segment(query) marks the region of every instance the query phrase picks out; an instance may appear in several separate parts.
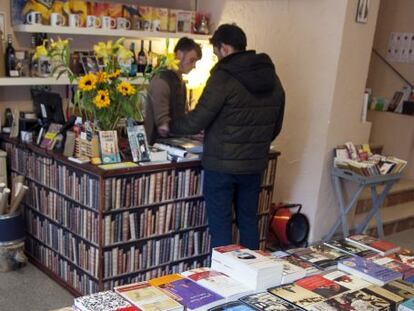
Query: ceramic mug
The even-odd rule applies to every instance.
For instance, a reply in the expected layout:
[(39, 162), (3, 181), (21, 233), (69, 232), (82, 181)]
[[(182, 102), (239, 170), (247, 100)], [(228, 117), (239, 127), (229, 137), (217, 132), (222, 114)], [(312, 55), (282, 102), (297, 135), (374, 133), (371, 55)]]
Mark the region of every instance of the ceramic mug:
[(89, 28), (99, 28), (101, 26), (101, 22), (100, 18), (97, 17), (93, 15), (88, 15), (86, 19), (86, 27)]
[(129, 30), (131, 27), (131, 23), (128, 19), (121, 17), (119, 17), (116, 19), (117, 29)]
[(64, 26), (65, 24), (65, 18), (62, 14), (55, 12), (54, 12), (50, 14), (50, 25), (53, 26)]
[(69, 27), (81, 27), (81, 18), (79, 14), (69, 14), (68, 23)]
[(36, 11), (32, 11), (26, 15), (26, 23), (31, 25), (40, 24), (42, 23), (42, 16), (40, 12)]
[(101, 19), (101, 27), (104, 29), (115, 29), (116, 27), (116, 20), (113, 18), (109, 16), (102, 16)]

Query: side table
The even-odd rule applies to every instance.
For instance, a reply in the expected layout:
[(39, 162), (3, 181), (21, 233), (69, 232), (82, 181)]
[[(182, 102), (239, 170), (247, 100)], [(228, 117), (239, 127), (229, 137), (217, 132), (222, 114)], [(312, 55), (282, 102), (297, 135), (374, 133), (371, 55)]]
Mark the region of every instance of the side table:
[[(349, 226), (346, 217), (356, 203), (360, 195), (366, 186), (371, 188), (371, 197), (373, 206), (361, 223), (355, 226), (355, 233), (358, 234), (364, 231), (373, 217), (375, 216), (377, 228), (378, 236), (381, 240), (384, 236), (383, 227), (381, 217), (379, 210), (389, 192), (394, 184), (401, 178), (401, 174), (392, 174), (373, 176), (363, 176), (349, 170), (333, 168), (331, 173), (333, 180), (334, 190), (340, 209), (340, 216), (332, 227), (327, 235), (322, 239), (325, 241), (330, 240), (336, 232), (339, 226), (342, 225), (342, 229), (343, 237), (346, 238), (349, 234)], [(344, 198), (343, 185), (344, 181), (356, 183), (358, 187), (354, 193), (350, 195), (350, 200), (346, 203)], [(384, 185), (384, 188), (381, 193), (377, 193), (377, 186)]]

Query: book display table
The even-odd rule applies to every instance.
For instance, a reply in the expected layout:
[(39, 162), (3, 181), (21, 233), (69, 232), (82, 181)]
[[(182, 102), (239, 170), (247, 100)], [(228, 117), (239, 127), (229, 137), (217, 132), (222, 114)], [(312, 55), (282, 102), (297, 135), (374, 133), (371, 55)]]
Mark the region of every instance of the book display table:
[[(401, 174), (392, 174), (376, 176), (363, 176), (349, 170), (333, 168), (331, 173), (333, 180), (334, 190), (340, 209), (340, 216), (329, 232), (324, 238), (324, 241), (330, 240), (336, 232), (339, 226), (341, 225), (344, 238), (349, 237), (349, 226), (347, 220), (347, 214), (352, 210), (362, 192), (366, 187), (370, 188), (372, 203), (373, 207), (362, 221), (361, 223), (354, 228), (356, 234), (363, 232), (366, 228), (373, 217), (375, 217), (378, 235), (382, 239), (384, 236), (383, 227), (381, 217), (379, 210), (389, 192), (395, 183), (401, 178)], [(345, 202), (345, 199), (343, 189), (343, 183), (347, 181), (357, 184), (357, 189), (352, 195), (351, 193), (349, 202)], [(377, 186), (384, 185), (384, 187), (381, 193), (377, 193)]]
[[(12, 177), (19, 175), (24, 176), (29, 189), (24, 201), (24, 212), (26, 236), (25, 244), (28, 257), (33, 263), (76, 296), (93, 293), (121, 285), (150, 279), (165, 274), (180, 272), (197, 267), (210, 265), (210, 239), (202, 190), (203, 186), (203, 171), (199, 161), (150, 165), (110, 170), (105, 170), (90, 164), (77, 164), (66, 159), (62, 154), (42, 149), (32, 144), (24, 144), (5, 135), (0, 135), (0, 145), (7, 153), (8, 168)], [(258, 206), (260, 245), (264, 249), (278, 153), (270, 152), (268, 168), (264, 175)]]

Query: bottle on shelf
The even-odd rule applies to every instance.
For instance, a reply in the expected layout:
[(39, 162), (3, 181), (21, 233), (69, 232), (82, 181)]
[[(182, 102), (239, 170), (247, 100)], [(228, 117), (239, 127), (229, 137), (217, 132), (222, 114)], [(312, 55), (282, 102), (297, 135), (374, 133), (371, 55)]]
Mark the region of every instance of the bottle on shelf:
[(151, 72), (154, 66), (153, 61), (154, 56), (152, 52), (152, 42), (150, 39), (147, 55), (147, 69), (145, 69), (149, 72)]
[(147, 63), (147, 57), (144, 50), (144, 40), (142, 40), (141, 43), (141, 48), (138, 54), (138, 73), (144, 73), (146, 69)]
[(132, 58), (130, 66), (129, 75), (130, 77), (134, 77), (137, 75), (138, 67), (135, 51), (135, 44), (133, 41), (130, 46), (130, 50), (132, 53)]
[[(5, 62), (1, 61), (0, 62), (0, 77), (4, 77), (5, 75)], [(3, 60), (5, 56), (4, 54), (4, 50), (2, 42), (0, 42), (0, 60)], [(2, 37), (3, 33), (1, 29), (0, 30), (0, 37)]]
[(15, 49), (14, 48), (12, 42), (12, 37), (10, 33), (8, 36), (8, 42), (5, 53), (5, 67), (6, 75), (9, 77), (14, 77), (18, 76), (18, 72), (15, 67), (16, 67)]
[(31, 39), (31, 48), (29, 54), (29, 64), (30, 76), (34, 77), (38, 76), (38, 62), (32, 59), (35, 53), (36, 47), (36, 35), (34, 34), (32, 34)]

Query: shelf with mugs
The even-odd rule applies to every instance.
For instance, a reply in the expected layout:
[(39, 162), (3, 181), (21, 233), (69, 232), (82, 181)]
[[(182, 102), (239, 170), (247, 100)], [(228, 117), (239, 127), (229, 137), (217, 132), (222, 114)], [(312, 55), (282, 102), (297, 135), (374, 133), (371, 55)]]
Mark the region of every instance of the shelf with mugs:
[(197, 40), (207, 40), (212, 36), (208, 35), (190, 33), (150, 31), (121, 29), (112, 29), (76, 27), (60, 26), (53, 26), (37, 24), (32, 25), (28, 24), (21, 24), (13, 27), (13, 31), (21, 33), (43, 33), (63, 35), (72, 35), (95, 36), (118, 37), (123, 37), (132, 39), (136, 38), (149, 40), (164, 39), (177, 39), (185, 36)]
[[(63, 76), (58, 79), (55, 77), (44, 77), (46, 78), (40, 77), (0, 77), (0, 86), (39, 86), (43, 85), (60, 86), (70, 85), (71, 84), (67, 76)], [(123, 80), (128, 80), (131, 84), (138, 85), (146, 84), (147, 83), (144, 79), (142, 75), (138, 75), (137, 77), (132, 79), (124, 78), (120, 78)], [(78, 84), (75, 80), (72, 84)]]

